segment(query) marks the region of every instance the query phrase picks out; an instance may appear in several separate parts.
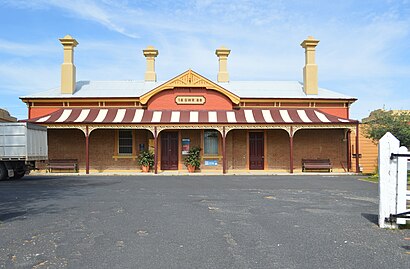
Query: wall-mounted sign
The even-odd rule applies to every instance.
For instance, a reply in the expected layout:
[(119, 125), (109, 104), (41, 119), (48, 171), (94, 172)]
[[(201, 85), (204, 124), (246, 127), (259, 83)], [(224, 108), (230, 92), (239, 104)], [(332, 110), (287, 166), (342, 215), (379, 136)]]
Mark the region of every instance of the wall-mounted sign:
[(205, 160), (205, 163), (204, 161), (205, 166), (216, 166), (218, 165), (218, 161), (216, 160)]
[(190, 139), (188, 138), (183, 138), (182, 141), (182, 155), (187, 155), (189, 151), (190, 147)]
[(178, 96), (175, 98), (175, 102), (178, 104), (185, 105), (201, 105), (205, 103), (206, 102), (206, 98), (203, 96)]

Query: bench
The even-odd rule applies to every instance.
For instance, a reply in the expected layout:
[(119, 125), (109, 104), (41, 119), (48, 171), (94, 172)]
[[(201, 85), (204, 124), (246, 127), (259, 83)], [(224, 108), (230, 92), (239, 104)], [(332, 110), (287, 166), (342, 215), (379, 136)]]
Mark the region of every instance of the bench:
[(73, 170), (74, 172), (78, 172), (78, 160), (76, 159), (52, 159), (48, 161), (47, 166), (47, 171), (50, 172), (54, 169), (63, 170)]
[(306, 172), (308, 170), (326, 170), (329, 172), (331, 172), (332, 168), (332, 163), (331, 165), (330, 159), (302, 159), (302, 172)]

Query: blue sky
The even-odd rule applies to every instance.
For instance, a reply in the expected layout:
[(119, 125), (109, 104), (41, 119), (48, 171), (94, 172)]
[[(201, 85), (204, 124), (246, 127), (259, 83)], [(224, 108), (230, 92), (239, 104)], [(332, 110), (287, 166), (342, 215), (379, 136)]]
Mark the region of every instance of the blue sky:
[(252, 0), (218, 1), (210, 0), (174, 1), (78, 0), (0, 0), (0, 107), (8, 109), (11, 114), (21, 119), (26, 118), (27, 108), (17, 97), (57, 87), (60, 82), (60, 66), (62, 62), (63, 51), (58, 39), (70, 34), (80, 42), (75, 52), (75, 62), (77, 69), (77, 80), (143, 80), (145, 68), (145, 60), (141, 50), (151, 44), (160, 51), (155, 65), (159, 81), (167, 80), (190, 68), (211, 79), (216, 79), (218, 64), (214, 51), (222, 45), (231, 49), (228, 65), (231, 80), (303, 80), (304, 51), (299, 45), (309, 34), (320, 40), (317, 50), (316, 61), (319, 67), (319, 86), (360, 99), (351, 107), (351, 117), (357, 119), (365, 118), (373, 109), (410, 109), (410, 1), (406, 0), (323, 0), (310, 1), (296, 0)]

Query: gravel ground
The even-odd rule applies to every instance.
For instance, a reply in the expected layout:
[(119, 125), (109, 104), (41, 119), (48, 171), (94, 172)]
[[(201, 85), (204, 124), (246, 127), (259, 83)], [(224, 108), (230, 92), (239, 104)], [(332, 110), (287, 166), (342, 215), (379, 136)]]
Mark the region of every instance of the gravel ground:
[(320, 176), (116, 176), (30, 176), (18, 181), (0, 181), (0, 268), (373, 268), (410, 268), (410, 230), (382, 230), (377, 227), (378, 197), (377, 184), (360, 181), (354, 176), (329, 176)]

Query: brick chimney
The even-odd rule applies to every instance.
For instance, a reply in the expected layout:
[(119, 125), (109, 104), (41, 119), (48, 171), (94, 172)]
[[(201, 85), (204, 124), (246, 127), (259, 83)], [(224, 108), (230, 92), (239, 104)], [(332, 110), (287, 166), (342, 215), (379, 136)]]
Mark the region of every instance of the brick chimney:
[(66, 94), (72, 94), (75, 92), (76, 82), (76, 68), (74, 64), (74, 48), (79, 44), (76, 40), (69, 35), (67, 35), (63, 38), (59, 39), (64, 49), (64, 60), (61, 69), (61, 93)]
[(143, 50), (143, 53), (146, 58), (146, 63), (147, 63), (146, 67), (147, 67), (145, 74), (145, 81), (151, 81), (156, 82), (157, 80), (157, 78), (155, 70), (155, 58), (159, 55), (158, 50), (157, 50), (152, 46), (148, 46), (147, 48)]
[(303, 69), (303, 76), (304, 92), (308, 95), (318, 95), (318, 67), (315, 61), (315, 49), (319, 41), (315, 39), (311, 36), (310, 36), (300, 44), (305, 50), (305, 65)]
[(219, 59), (219, 71), (217, 77), (217, 81), (220, 82), (229, 82), (229, 74), (227, 68), (227, 59), (230, 53), (230, 50), (222, 46), (220, 48), (216, 49), (215, 53)]

